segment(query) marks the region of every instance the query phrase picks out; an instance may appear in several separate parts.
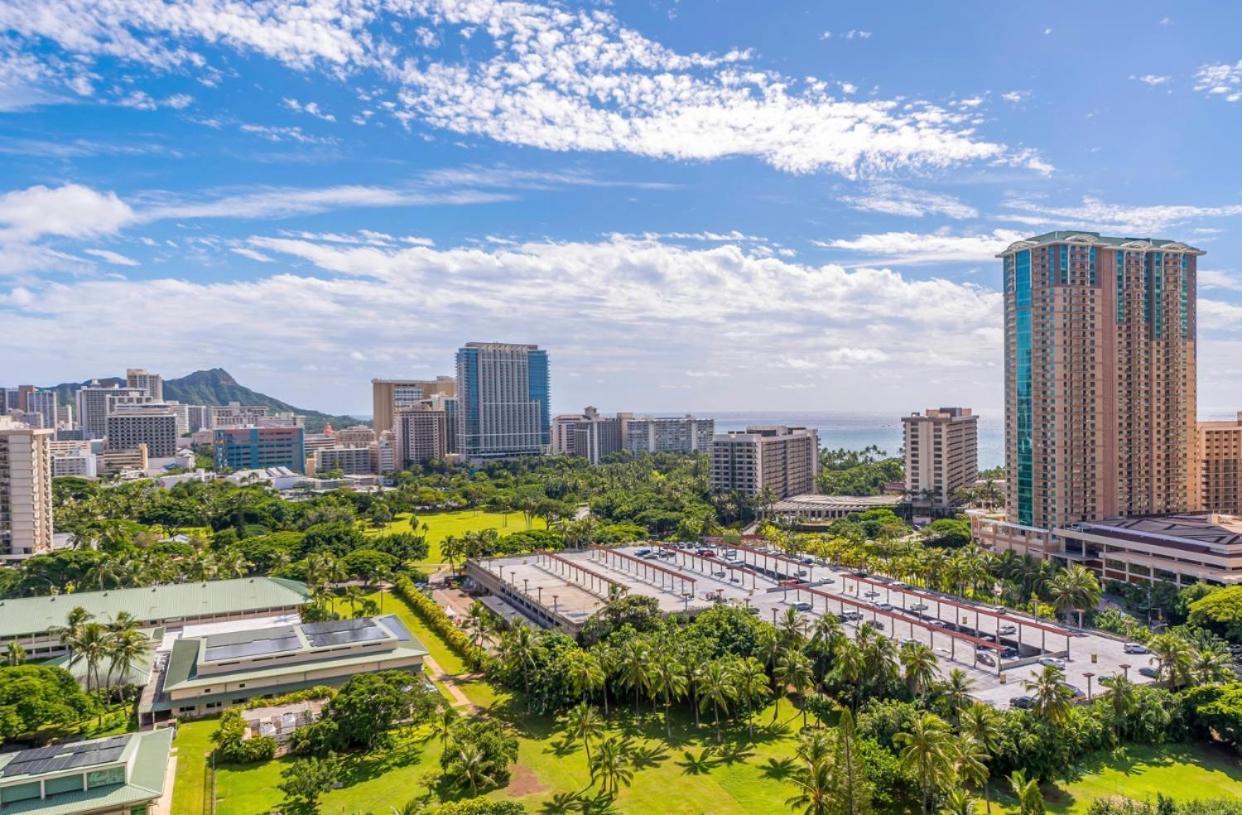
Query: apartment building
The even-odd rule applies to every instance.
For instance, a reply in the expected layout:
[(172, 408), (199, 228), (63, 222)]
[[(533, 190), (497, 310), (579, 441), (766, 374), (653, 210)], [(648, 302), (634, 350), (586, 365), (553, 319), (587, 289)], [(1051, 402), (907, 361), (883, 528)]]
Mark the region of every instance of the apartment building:
[(357, 425), (334, 432), (336, 446), (347, 447), (366, 447), (376, 442), (377, 434), (373, 429), (364, 425)]
[(178, 419), (176, 413), (166, 407), (143, 405), (127, 405), (119, 408), (119, 412), (111, 413), (106, 420), (106, 436), (109, 449), (129, 450), (145, 443), (149, 458), (171, 458), (177, 453)]
[(23, 409), (28, 417), (38, 416), (38, 427), (54, 429), (58, 426), (58, 405), (55, 391), (35, 388), (26, 395), (26, 405)]
[(269, 411), (268, 406), (258, 405), (242, 405), (237, 402), (232, 402), (227, 405), (218, 405), (208, 406), (208, 427), (212, 429), (225, 428), (241, 428), (258, 425), (268, 419)]
[(449, 417), (446, 410), (436, 409), (430, 400), (411, 406), (405, 406), (398, 409), (395, 415), (396, 426), (393, 434), (394, 442), (395, 468), (403, 469), (430, 461), (444, 459), (449, 453), (450, 440)]
[(1191, 454), (1196, 432), (1196, 264), (1203, 251), (1173, 240), (1106, 237), (1097, 233), (1061, 231), (1017, 241), (1001, 253), (1004, 274), (1007, 497), (1008, 521), (1042, 529), (1104, 518), (1184, 512), (1194, 501)]
[(149, 399), (143, 389), (114, 386), (102, 387), (96, 381), (79, 389), (76, 396), (78, 420), (86, 438), (104, 438), (107, 433), (107, 416), (115, 410), (117, 405), (140, 403)]
[(735, 490), (754, 497), (769, 492), (776, 500), (816, 492), (816, 480), (819, 469), (819, 447), (816, 429), (811, 428), (778, 426), (753, 426), (746, 430), (715, 435), (711, 448), (711, 487), (717, 490)]
[(562, 455), (574, 455), (587, 458), (592, 465), (597, 464), (608, 455), (622, 450), (626, 430), (632, 414), (622, 413), (611, 416), (603, 416), (594, 406), (587, 406), (581, 414), (562, 414), (554, 418), (552, 426), (552, 451)]
[(149, 466), (149, 456), (148, 449), (145, 443), (139, 443), (136, 447), (127, 449), (121, 448), (108, 448), (96, 456), (98, 475), (119, 475), (125, 473), (145, 473)]
[(680, 453), (708, 452), (712, 450), (715, 432), (713, 419), (700, 419), (688, 414), (681, 417), (633, 416), (626, 418), (624, 431), (623, 446), (626, 451), (636, 455), (665, 452)]
[(1195, 451), (1195, 470), (1192, 476), (1196, 491), (1195, 510), (1242, 516), (1242, 411), (1234, 421), (1207, 421), (1198, 423)]
[(139, 368), (131, 368), (126, 371), (127, 388), (142, 390), (150, 401), (157, 402), (163, 402), (163, 381), (161, 375), (149, 372), (145, 369)]
[(322, 477), (323, 473), (339, 470), (345, 475), (363, 475), (375, 473), (375, 456), (371, 446), (336, 446), (317, 450), (314, 455), (315, 474)]
[(438, 376), (434, 379), (427, 380), (413, 379), (372, 379), (373, 412), (372, 425), (376, 433), (395, 429), (396, 413), (401, 408), (413, 406), (434, 396), (453, 398), (457, 396), (457, 382), (454, 376)]
[(494, 459), (542, 454), (550, 447), (550, 419), (549, 412), (550, 384), (547, 352), (535, 345), (486, 342), (470, 342), (457, 352), (458, 446), (460, 453), (470, 460)]
[(306, 458), (303, 429), (295, 426), (282, 427), (262, 427), (218, 428), (213, 431), (213, 450), (215, 469), (220, 470), (240, 470), (285, 467), (298, 473), (305, 472)]
[(0, 417), (0, 559), (19, 559), (51, 550), (53, 534), (51, 443), (55, 432), (51, 429), (34, 428), (18, 423), (7, 417)]
[(978, 441), (978, 419), (969, 408), (941, 407), (902, 417), (905, 458), (905, 493), (914, 503), (942, 509), (952, 506), (958, 490), (973, 485), (977, 479)]

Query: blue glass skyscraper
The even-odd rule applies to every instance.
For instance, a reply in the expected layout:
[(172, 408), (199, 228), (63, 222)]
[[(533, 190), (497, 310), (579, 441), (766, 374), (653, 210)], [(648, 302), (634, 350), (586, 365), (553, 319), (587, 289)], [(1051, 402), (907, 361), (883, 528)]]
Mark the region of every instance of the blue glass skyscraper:
[(457, 356), (457, 417), (458, 451), (468, 459), (479, 460), (543, 454), (550, 443), (550, 378), (547, 352), (534, 345), (472, 342), (459, 349)]

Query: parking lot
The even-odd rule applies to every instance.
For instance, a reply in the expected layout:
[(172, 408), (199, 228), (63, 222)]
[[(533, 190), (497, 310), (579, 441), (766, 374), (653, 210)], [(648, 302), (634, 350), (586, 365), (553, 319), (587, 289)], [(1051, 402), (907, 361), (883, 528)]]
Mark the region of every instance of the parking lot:
[(939, 671), (945, 676), (954, 667), (964, 668), (973, 681), (975, 697), (1003, 708), (1023, 694), (1022, 683), (1042, 670), (1041, 660), (1053, 661), (1065, 670), (1067, 683), (1084, 696), (1099, 690), (1098, 679), (1124, 673), (1136, 683), (1153, 680), (1139, 671), (1154, 665), (1148, 655), (1126, 653), (1124, 641), (1094, 633), (1083, 633), (999, 607), (916, 588), (883, 577), (844, 570), (808, 557), (796, 557), (756, 548), (719, 543), (713, 546), (690, 545), (672, 546), (640, 545), (498, 559), (479, 563), (491, 577), (501, 574), (506, 591), (522, 594), (523, 606), (539, 605), (556, 617), (572, 616), (572, 624), (579, 625), (619, 591), (655, 597), (663, 611), (698, 611), (719, 603), (748, 607), (765, 619), (775, 621), (791, 607), (810, 621), (826, 612), (839, 616), (848, 631), (865, 624), (898, 641), (914, 640), (930, 646), (940, 659)]

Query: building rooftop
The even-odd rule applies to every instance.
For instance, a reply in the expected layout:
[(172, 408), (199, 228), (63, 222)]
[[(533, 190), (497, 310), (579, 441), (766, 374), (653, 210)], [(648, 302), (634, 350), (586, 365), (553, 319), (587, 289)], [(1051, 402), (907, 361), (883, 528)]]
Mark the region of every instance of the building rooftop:
[(1174, 240), (1157, 238), (1121, 237), (1103, 236), (1095, 232), (1067, 230), (1046, 233), (1014, 242), (996, 257), (1002, 257), (1018, 251), (1051, 244), (1071, 243), (1108, 248), (1118, 248), (1134, 251), (1165, 251), (1186, 252), (1194, 254), (1205, 254), (1202, 250)]
[(363, 664), (399, 650), (404, 655), (427, 655), (427, 651), (394, 614), (382, 617), (295, 624), (180, 639), (174, 644), (163, 682), (163, 691), (212, 686), (238, 678), (275, 677), (292, 671), (301, 675), (312, 663), (318, 669), (328, 660), (342, 667)]
[(1216, 514), (1180, 514), (1175, 515), (1123, 518), (1074, 524), (1073, 527), (1082, 531), (1100, 534), (1110, 534), (1133, 540), (1152, 540), (1175, 544), (1214, 548), (1242, 546), (1242, 517)]
[(91, 789), (54, 794), (47, 797), (5, 802), (3, 809), (4, 814), (35, 813), (42, 815), (75, 815), (79, 813), (102, 811), (126, 811), (131, 807), (160, 798), (164, 792), (174, 729), (156, 730), (0, 754), (0, 788), (14, 787), (82, 773), (96, 773), (118, 767), (125, 768), (120, 783), (102, 783)]
[(776, 502), (773, 506), (773, 510), (777, 511), (816, 507), (891, 507), (901, 503), (902, 499), (899, 495), (853, 496), (834, 496), (815, 494), (804, 494), (789, 497)]
[(160, 585), (147, 587), (0, 600), (0, 638), (42, 633), (64, 625), (72, 608), (81, 607), (100, 620), (114, 619), (119, 612), (126, 611), (142, 622), (243, 613), (305, 604), (309, 599), (309, 589), (298, 581), (268, 577), (252, 577), (228, 580)]

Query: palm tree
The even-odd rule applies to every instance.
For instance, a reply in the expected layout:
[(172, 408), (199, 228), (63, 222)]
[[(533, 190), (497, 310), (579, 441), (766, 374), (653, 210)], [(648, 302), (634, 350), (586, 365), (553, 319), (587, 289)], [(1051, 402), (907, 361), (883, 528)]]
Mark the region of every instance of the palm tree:
[(80, 635), (81, 627), (94, 617), (81, 606), (74, 606), (67, 615), (65, 626), (53, 629), (58, 635), (60, 644), (66, 647), (72, 662), (75, 641)]
[(530, 628), (524, 625), (519, 625), (509, 630), (502, 639), (500, 651), (507, 670), (511, 673), (522, 674), (524, 681), (524, 695), (526, 696), (528, 713), (531, 709), (532, 701), (530, 693), (530, 681), (533, 671), (526, 669), (534, 667), (535, 647), (535, 638)]
[[(975, 748), (987, 756), (986, 763), (996, 751), (1000, 740), (1000, 715), (996, 709), (985, 703), (975, 701), (959, 712), (959, 727), (962, 734), (973, 742)], [(990, 812), (990, 797), (988, 793), (987, 779), (985, 778), (981, 786), (989, 814)]]
[(590, 746), (591, 740), (597, 738), (604, 733), (604, 723), (594, 707), (586, 703), (582, 702), (567, 711), (561, 718), (561, 724), (569, 736), (582, 741), (587, 761), (590, 767), (592, 759)]
[(727, 712), (729, 703), (735, 696), (735, 691), (731, 675), (725, 662), (721, 658), (710, 662), (705, 666), (700, 680), (699, 697), (699, 706), (706, 707), (709, 703), (713, 710), (715, 727), (717, 732), (717, 741), (721, 739), (720, 726), (720, 712), (722, 708)]
[(816, 678), (821, 681), (831, 666), (832, 660), (845, 638), (841, 624), (837, 617), (833, 614), (825, 613), (817, 618), (813, 627), (807, 649), (808, 654), (815, 659)]
[(1183, 637), (1170, 631), (1151, 638), (1147, 646), (1158, 662), (1160, 679), (1168, 682), (1171, 688), (1175, 690), (1188, 680), (1193, 657), (1193, 648)]
[(940, 691), (951, 713), (951, 721), (960, 722), (961, 711), (971, 705), (973, 700), (971, 694), (975, 687), (975, 682), (961, 668), (952, 668), (948, 678), (940, 687)]
[(574, 649), (569, 655), (565, 669), (565, 678), (566, 682), (573, 693), (582, 697), (582, 701), (586, 702), (593, 693), (603, 687), (606, 679), (604, 670), (600, 660), (592, 652), (581, 649)]
[(477, 796), (479, 787), (488, 784), (495, 783), (488, 771), (489, 766), (487, 757), (480, 745), (473, 741), (463, 741), (454, 747), (454, 760), (451, 765), (459, 776), (467, 782), (470, 788), (472, 796)]
[(1043, 718), (1051, 722), (1061, 722), (1068, 715), (1073, 699), (1072, 691), (1065, 685), (1065, 675), (1061, 669), (1053, 665), (1045, 665), (1034, 680), (1027, 680), (1023, 682), (1024, 689), (1034, 697), (1035, 702), (1034, 709)]
[(939, 810), (939, 815), (972, 815), (975, 811), (975, 804), (973, 796), (963, 788), (955, 788), (947, 794)]
[(1009, 776), (1009, 783), (1019, 803), (1019, 815), (1044, 815), (1044, 802), (1037, 778), (1028, 779), (1024, 770), (1016, 770)]
[(934, 794), (948, 785), (953, 778), (955, 753), (953, 739), (949, 726), (944, 720), (932, 713), (924, 713), (912, 721), (908, 732), (898, 733), (894, 738), (895, 743), (902, 746), (901, 760), (904, 767), (915, 774), (921, 790), (922, 813), (928, 815)]
[(786, 800), (787, 805), (799, 809), (805, 815), (827, 815), (832, 811), (835, 795), (831, 760), (822, 758), (808, 763), (799, 773), (795, 780), (798, 790), (798, 794)]
[(622, 686), (633, 690), (635, 714), (639, 711), (640, 692), (650, 690), (649, 679), (649, 667), (651, 663), (651, 652), (646, 642), (635, 638), (627, 641), (620, 648), (618, 654), (619, 680)]
[(1100, 684), (1109, 690), (1109, 698), (1114, 726), (1114, 736), (1117, 743), (1122, 742), (1125, 735), (1130, 714), (1133, 712), (1135, 703), (1135, 686), (1127, 677), (1121, 674), (1105, 677), (1100, 680)]
[(623, 743), (617, 737), (611, 737), (601, 742), (591, 764), (592, 784), (597, 777), (601, 782), (601, 789), (605, 795), (616, 795), (621, 784), (628, 785), (632, 780), (634, 774), (625, 756)]
[(747, 657), (737, 667), (734, 673), (734, 683), (738, 698), (747, 711), (747, 726), (749, 735), (753, 740), (754, 730), (754, 713), (757, 707), (761, 709), (763, 704), (771, 693), (769, 679), (762, 663), (753, 657)]
[(804, 631), (806, 627), (806, 622), (795, 608), (790, 607), (786, 609), (785, 613), (781, 616), (779, 624), (780, 638), (786, 649), (800, 647), (804, 637)]
[(436, 714), (431, 721), (433, 735), (439, 737), (441, 744), (442, 750), (447, 749), (447, 744), (458, 717), (450, 705), (445, 702), (439, 708)]
[(900, 647), (899, 658), (903, 673), (903, 678), (911, 695), (920, 698), (936, 677), (937, 657), (930, 647), (922, 643), (914, 641), (907, 641)]
[(1101, 596), (1101, 588), (1095, 574), (1079, 564), (1072, 564), (1054, 575), (1048, 586), (1056, 609), (1058, 613), (1066, 613), (1072, 610), (1078, 613), (1078, 627), (1082, 628), (1084, 612), (1097, 606)]
[(23, 664), (27, 658), (26, 649), (18, 642), (14, 639), (7, 644), (5, 658), (5, 664), (10, 667), (14, 667)]
[(465, 628), (472, 634), (472, 640), (477, 647), (481, 647), (485, 636), (490, 627), (489, 613), (486, 608), (481, 602), (473, 601), (468, 609), (465, 622)]
[(1188, 671), (1192, 680), (1197, 684), (1214, 684), (1230, 681), (1236, 677), (1232, 664), (1232, 659), (1228, 650), (1221, 643), (1215, 642), (1193, 650)]
[(800, 651), (790, 650), (777, 662), (776, 673), (780, 686), (777, 702), (779, 705), (779, 696), (783, 694), (788, 687), (792, 686), (799, 697), (802, 712), (803, 728), (807, 723), (806, 692), (814, 684), (814, 675), (811, 663), (808, 657)]
[(109, 662), (107, 672), (107, 684), (111, 684), (112, 677), (116, 676), (121, 684), (125, 684), (132, 668), (141, 660), (147, 656), (152, 644), (148, 636), (138, 629), (135, 623), (131, 623), (126, 627), (115, 631), (109, 634), (106, 646), (106, 655)]
[(685, 670), (680, 658), (673, 654), (666, 653), (656, 658), (651, 667), (647, 685), (657, 695), (663, 698), (665, 713), (666, 736), (671, 740), (671, 726), (670, 719), (672, 702), (682, 697), (687, 692), (688, 682)]
[[(986, 789), (990, 774), (988, 763), (991, 757), (990, 752), (987, 748), (968, 735), (964, 735), (956, 741), (955, 773), (962, 781), (971, 785), (976, 789), (984, 791), (985, 798), (988, 798)], [(990, 807), (990, 798), (987, 803)]]

